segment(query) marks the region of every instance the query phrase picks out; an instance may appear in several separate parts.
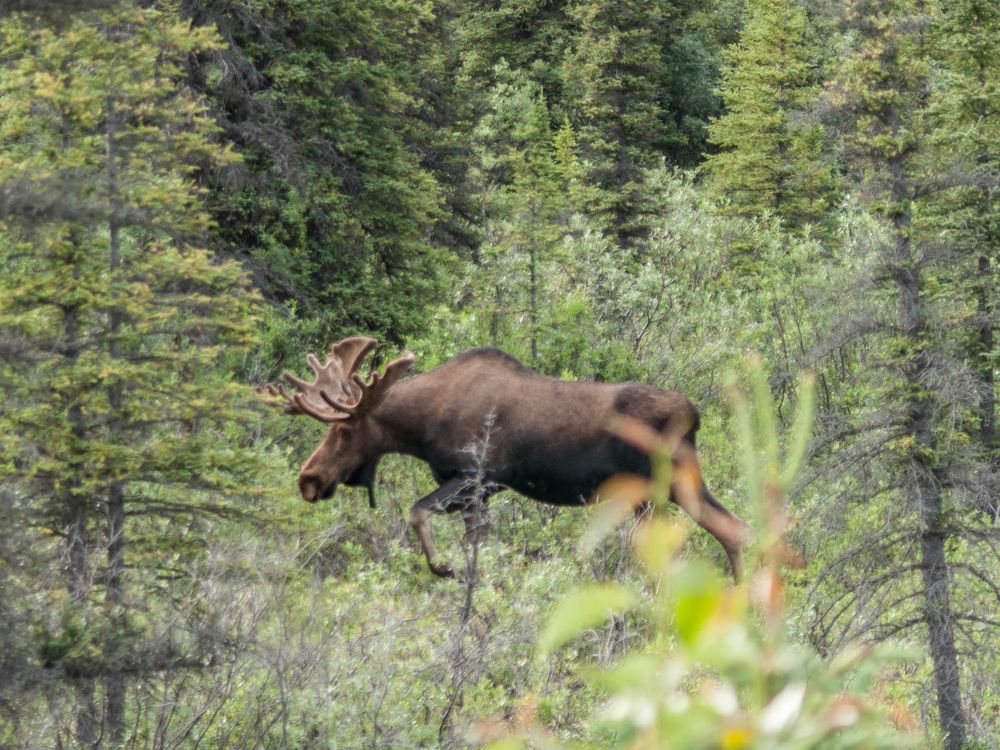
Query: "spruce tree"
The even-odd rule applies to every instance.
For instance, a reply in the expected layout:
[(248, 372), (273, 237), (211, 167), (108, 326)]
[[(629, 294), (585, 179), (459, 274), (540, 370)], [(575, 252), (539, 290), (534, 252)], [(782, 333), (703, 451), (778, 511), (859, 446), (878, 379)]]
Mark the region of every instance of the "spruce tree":
[(670, 0), (642, 0), (638, 2), (621, 2), (617, 0), (582, 0), (571, 7), (571, 14), (579, 29), (573, 54), (567, 63), (566, 79), (575, 104), (583, 158), (588, 167), (590, 182), (599, 188), (590, 212), (606, 224), (620, 247), (631, 247), (646, 234), (649, 209), (643, 186), (643, 171), (659, 164), (668, 145), (669, 127), (662, 83), (663, 57), (669, 27), (677, 11)]
[(954, 282), (970, 290), (967, 347), (977, 380), (976, 437), (989, 470), (984, 473), (981, 508), (995, 517), (1000, 511), (1000, 488), (991, 477), (1000, 477), (1000, 433), (997, 426), (997, 361), (998, 289), (997, 276), (1000, 265), (1000, 205), (996, 204), (1000, 179), (1000, 33), (1000, 6), (980, 0), (957, 0), (942, 7), (942, 20), (935, 34), (935, 51), (940, 60), (940, 85), (935, 89), (930, 117), (937, 169), (945, 175), (944, 188), (930, 207), (936, 221), (943, 229), (953, 258)]
[(856, 40), (852, 54), (844, 60), (832, 97), (844, 103), (850, 126), (844, 138), (855, 174), (866, 183), (867, 197), (874, 211), (887, 222), (887, 237), (879, 248), (880, 261), (890, 282), (884, 291), (895, 312), (891, 317), (900, 334), (889, 346), (895, 378), (884, 385), (886, 398), (891, 398), (904, 439), (899, 445), (898, 460), (887, 467), (902, 485), (903, 501), (909, 504), (919, 544), (920, 593), (928, 646), (933, 662), (940, 720), (948, 748), (960, 749), (965, 743), (967, 722), (962, 704), (948, 555), (946, 551), (949, 529), (938, 459), (941, 448), (935, 427), (935, 393), (924, 384), (932, 364), (928, 311), (925, 306), (928, 261), (913, 233), (916, 179), (925, 145), (925, 104), (930, 82), (925, 38), (907, 36), (906, 26), (916, 16), (916, 6), (906, 0), (860, 0), (847, 3), (847, 18)]
[[(472, 210), (462, 189), (464, 152), (453, 132), (453, 120), (466, 117), (467, 108), (453, 96), (448, 65), (458, 67), (453, 54), (431, 47), (448, 34), (429, 4), (412, 0), (257, 3), (235, 6), (200, 1), (184, 3), (196, 22), (218, 24), (229, 46), (225, 50), (195, 58), (188, 74), (206, 95), (227, 139), (238, 145), (246, 161), (240, 169), (221, 170), (212, 183), (210, 196), (220, 248), (248, 263), (261, 290), (301, 320), (310, 320), (323, 344), (347, 329), (364, 330), (399, 342), (425, 325), (421, 307), (439, 297), (456, 253), (466, 252), (473, 243), (461, 213)], [(438, 169), (457, 184), (445, 193), (434, 171)], [(443, 213), (446, 203), (457, 216)]]
[(520, 0), (477, 0), (462, 4), (461, 13), (456, 13), (453, 23), (459, 47), (463, 85), (469, 92), (488, 91), (500, 80), (496, 74), (504, 66), (522, 72), (540, 86), (549, 106), (561, 107), (563, 100), (563, 82), (560, 68), (564, 56), (572, 45), (572, 25), (568, 16), (568, 3), (563, 0), (552, 2), (524, 2)]
[(727, 111), (709, 126), (709, 141), (720, 150), (707, 156), (703, 168), (710, 174), (713, 188), (726, 201), (725, 208), (733, 214), (752, 217), (769, 211), (778, 214), (792, 226), (821, 220), (829, 205), (833, 169), (825, 156), (823, 128), (817, 123), (802, 122), (803, 112), (817, 93), (816, 51), (805, 11), (797, 0), (749, 0), (744, 11), (745, 24), (739, 42), (726, 49), (720, 92)]
[(122, 742), (126, 725), (128, 675), (206, 664), (217, 645), (182, 627), (170, 635), (147, 633), (135, 618), (152, 611), (160, 619), (176, 600), (155, 572), (164, 569), (163, 549), (172, 549), (181, 578), (185, 560), (199, 548), (207, 515), (234, 512), (230, 499), (244, 494), (258, 461), (228, 434), (249, 394), (229, 374), (232, 358), (251, 343), (254, 299), (238, 266), (215, 261), (203, 245), (210, 227), (197, 177), (200, 168), (232, 161), (234, 155), (214, 142), (215, 130), (202, 104), (178, 82), (187, 56), (219, 48), (215, 33), (179, 20), (177, 7), (137, 8), (127, 5), (79, 15), (58, 32), (18, 15), (4, 20), (0, 32), (7, 53), (0, 72), (0, 182), (59, 181), (73, 209), (60, 218), (11, 216), (0, 227), (0, 329), (5, 331), (0, 359), (2, 482), (15, 496), (54, 566), (63, 560), (64, 603), (39, 613), (38, 651), (45, 666), (60, 669), (76, 690), (76, 737), (81, 745)]
[[(540, 352), (545, 346), (553, 302), (550, 296), (563, 235), (568, 231), (569, 211), (572, 199), (581, 194), (579, 165), (575, 155), (575, 134), (567, 122), (554, 134), (542, 87), (523, 73), (501, 66), (496, 73), (501, 80), (493, 89), (489, 109), (476, 128), (479, 162), (479, 179), (483, 184), (483, 246), (477, 260), (476, 275), (481, 286), (482, 303), (489, 307), (489, 341), (531, 360), (538, 368), (547, 369)], [(526, 331), (527, 341), (515, 334)]]
[(854, 283), (864, 287), (833, 339), (859, 354), (845, 394), (850, 412), (832, 421), (823, 444), (839, 447), (827, 465), (839, 474), (829, 495), (865, 499), (862, 505), (833, 503), (823, 515), (846, 514), (838, 521), (851, 529), (852, 543), (835, 542), (836, 551), (817, 579), (816, 642), (824, 650), (854, 639), (876, 639), (918, 632), (926, 646), (945, 748), (965, 748), (970, 732), (969, 707), (975, 704), (967, 682), (995, 657), (996, 620), (981, 614), (998, 606), (995, 565), (981, 563), (995, 554), (996, 530), (972, 509), (985, 475), (979, 455), (969, 450), (968, 416), (979, 403), (974, 373), (966, 353), (956, 346), (954, 322), (969, 305), (969, 287), (955, 268), (962, 254), (948, 240), (959, 236), (946, 209), (950, 185), (954, 184), (954, 157), (936, 132), (933, 102), (942, 92), (940, 34), (951, 37), (935, 5), (909, 0), (853, 0), (844, 4), (848, 47), (826, 98), (839, 121), (848, 174), (856, 186), (856, 197), (877, 223), (847, 225), (844, 244), (862, 253), (849, 263), (862, 272)]

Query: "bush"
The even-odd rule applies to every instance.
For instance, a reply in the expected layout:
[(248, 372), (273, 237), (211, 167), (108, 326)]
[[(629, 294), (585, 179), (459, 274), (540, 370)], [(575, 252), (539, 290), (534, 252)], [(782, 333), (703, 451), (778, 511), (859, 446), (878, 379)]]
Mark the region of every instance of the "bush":
[[(588, 629), (629, 611), (648, 621), (654, 633), (648, 643), (625, 654), (608, 669), (593, 668), (583, 673), (587, 683), (607, 697), (590, 719), (589, 746), (605, 748), (864, 748), (912, 746), (912, 739), (896, 729), (872, 694), (887, 663), (902, 656), (898, 649), (856, 650), (828, 663), (791, 638), (785, 619), (782, 567), (795, 559), (783, 540), (787, 517), (780, 503), (803, 458), (811, 426), (812, 384), (808, 378), (800, 384), (797, 412), (782, 460), (772, 402), (759, 367), (752, 366), (753, 402), (731, 387), (747, 491), (759, 518), (749, 583), (733, 587), (701, 559), (686, 559), (679, 554), (687, 529), (663, 509), (633, 534), (633, 554), (643, 568), (645, 592), (615, 582), (574, 589), (558, 600), (539, 639), (537, 659), (544, 668), (556, 651)], [(478, 737), (493, 750), (562, 747), (538, 708), (538, 699), (529, 698), (513, 721), (480, 724)], [(662, 505), (669, 483), (670, 445), (661, 438), (655, 448), (654, 465), (659, 467), (647, 488)], [(589, 545), (608, 525), (599, 513), (584, 538)]]

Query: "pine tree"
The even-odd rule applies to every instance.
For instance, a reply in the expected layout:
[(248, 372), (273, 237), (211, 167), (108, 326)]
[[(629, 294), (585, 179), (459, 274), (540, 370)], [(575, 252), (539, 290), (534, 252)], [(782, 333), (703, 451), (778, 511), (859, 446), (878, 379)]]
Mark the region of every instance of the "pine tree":
[(750, 0), (745, 7), (745, 25), (739, 41), (724, 52), (725, 62), (720, 90), (727, 111), (709, 126), (709, 141), (720, 149), (707, 157), (703, 168), (710, 173), (715, 191), (726, 200), (727, 210), (737, 215), (752, 217), (770, 211), (783, 217), (792, 227), (821, 220), (829, 206), (833, 170), (824, 155), (823, 126), (798, 121), (817, 91), (817, 74), (812, 64), (816, 56), (806, 13), (797, 0)]
[(924, 141), (924, 106), (929, 85), (928, 63), (922, 37), (907, 38), (904, 24), (915, 16), (916, 8), (908, 2), (861, 0), (848, 3), (848, 19), (857, 31), (857, 48), (844, 62), (837, 92), (847, 104), (854, 128), (846, 138), (854, 169), (866, 179), (873, 208), (888, 223), (888, 237), (881, 251), (881, 260), (894, 282), (886, 291), (897, 308), (896, 317), (900, 333), (894, 365), (897, 381), (889, 386), (905, 437), (899, 463), (891, 469), (905, 480), (905, 492), (912, 500), (920, 545), (923, 612), (934, 669), (940, 719), (948, 749), (964, 747), (967, 721), (962, 706), (946, 543), (949, 535), (937, 457), (941, 447), (934, 429), (935, 394), (923, 384), (933, 361), (928, 346), (928, 315), (923, 303), (928, 270), (924, 256), (913, 235), (914, 187)]
[(180, 21), (176, 9), (122, 7), (79, 15), (58, 32), (18, 15), (4, 20), (0, 32), (7, 53), (0, 74), (0, 182), (58, 181), (73, 205), (59, 218), (10, 217), (0, 228), (0, 329), (5, 331), (0, 379), (5, 397), (0, 409), (1, 481), (19, 497), (38, 528), (61, 540), (62, 550), (50, 546), (53, 564), (64, 558), (64, 606), (42, 613), (39, 653), (46, 666), (59, 667), (77, 690), (76, 733), (80, 745), (123, 741), (128, 675), (206, 663), (215, 645), (177, 630), (168, 639), (146, 634), (133, 620), (142, 612), (171, 607), (172, 595), (151, 573), (167, 564), (159, 556), (147, 557), (131, 542), (135, 534), (176, 552), (179, 567), (195, 548), (205, 514), (231, 512), (228, 499), (244, 493), (258, 461), (226, 435), (248, 395), (227, 373), (227, 363), (252, 341), (253, 303), (244, 274), (232, 263), (217, 263), (202, 245), (211, 227), (196, 178), (200, 167), (232, 161), (233, 155), (213, 142), (215, 130), (202, 104), (178, 83), (187, 56), (219, 47), (213, 31)]
[(462, 11), (456, 14), (454, 26), (460, 50), (462, 79), (469, 92), (490, 90), (500, 79), (495, 74), (504, 67), (522, 72), (539, 85), (550, 107), (562, 107), (563, 83), (560, 68), (563, 58), (572, 45), (572, 25), (567, 15), (568, 4), (562, 0), (543, 2), (516, 0), (477, 0), (462, 4)]
[(525, 326), (517, 322), (526, 319), (527, 346), (522, 354), (543, 369), (547, 369), (539, 357), (551, 308), (550, 278), (569, 219), (567, 209), (574, 195), (580, 195), (580, 168), (575, 157), (575, 135), (567, 122), (555, 135), (551, 130), (550, 115), (541, 86), (523, 73), (502, 66), (496, 73), (500, 80), (490, 97), (491, 107), (476, 129), (483, 194), (484, 244), (479, 255), (477, 272), (490, 308), (489, 339), (520, 355), (522, 337), (512, 334), (525, 331)]

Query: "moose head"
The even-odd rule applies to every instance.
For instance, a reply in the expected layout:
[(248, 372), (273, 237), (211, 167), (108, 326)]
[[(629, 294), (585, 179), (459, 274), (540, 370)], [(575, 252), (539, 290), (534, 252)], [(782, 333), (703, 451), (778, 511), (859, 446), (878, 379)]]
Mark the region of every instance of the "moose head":
[(353, 337), (342, 340), (331, 347), (325, 361), (321, 364), (314, 353), (307, 354), (307, 362), (315, 376), (311, 383), (286, 370), (281, 377), (297, 391), (288, 394), (282, 385), (268, 385), (265, 390), (287, 414), (305, 414), (331, 426), (328, 433), (301, 467), (298, 480), (301, 495), (308, 503), (332, 497), (338, 485), (365, 486), (368, 490), (370, 506), (375, 504), (373, 485), (377, 463), (374, 448), (380, 441), (377, 424), (368, 417), (382, 402), (393, 384), (414, 362), (414, 354), (407, 352), (389, 364), (382, 375), (373, 371), (367, 384), (356, 372), (364, 357), (377, 343), (373, 338)]

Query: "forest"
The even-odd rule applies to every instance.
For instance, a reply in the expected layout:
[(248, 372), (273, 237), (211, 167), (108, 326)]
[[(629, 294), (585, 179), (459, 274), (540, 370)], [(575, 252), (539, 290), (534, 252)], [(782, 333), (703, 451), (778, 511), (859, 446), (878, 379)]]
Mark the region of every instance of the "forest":
[[(1, 0), (0, 38), (0, 748), (377, 748), (599, 749), (1000, 748), (1000, 342), (1000, 3), (981, 0)], [(436, 544), (455, 576), (433, 576), (409, 521), (412, 504), (438, 487), (426, 461), (388, 454), (364, 487), (341, 486), (332, 499), (306, 504), (298, 470), (333, 428), (280, 410), (263, 386), (308, 373), (306, 355), (358, 335), (379, 341), (357, 374), (381, 373), (411, 351), (410, 378), (475, 347), (496, 347), (546, 377), (591, 383), (640, 383), (680, 392), (700, 410), (697, 454), (707, 487), (749, 527), (741, 581), (733, 583), (724, 549), (670, 500), (678, 441), (625, 421), (602, 427), (649, 456), (650, 476), (613, 476), (586, 507), (555, 507), (508, 490), (432, 518)], [(655, 509), (644, 521), (631, 512), (644, 499)]]

